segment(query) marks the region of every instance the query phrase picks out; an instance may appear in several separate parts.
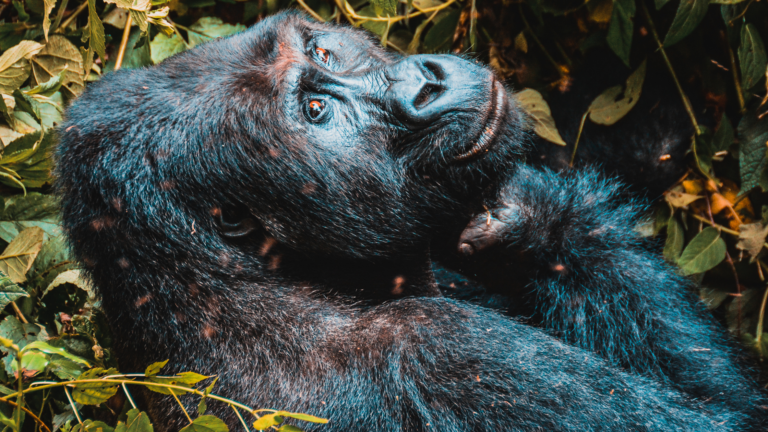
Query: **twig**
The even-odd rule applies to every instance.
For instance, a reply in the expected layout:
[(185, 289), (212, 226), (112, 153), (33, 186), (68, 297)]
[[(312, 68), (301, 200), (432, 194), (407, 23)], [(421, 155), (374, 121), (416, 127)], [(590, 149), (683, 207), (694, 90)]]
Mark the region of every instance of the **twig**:
[(579, 142), (585, 123), (585, 122), (590, 111), (588, 110), (582, 117), (577, 135), (569, 166), (573, 167), (578, 146)]
[(116, 71), (120, 69), (123, 61), (131, 30), (132, 21), (132, 17), (130, 13), (129, 13), (126, 20), (121, 42), (117, 56), (114, 69)]
[[(768, 287), (766, 287), (764, 295), (762, 301), (758, 322), (756, 329), (756, 343), (758, 347), (760, 347), (762, 335), (763, 335), (763, 329), (764, 319), (766, 307), (766, 303), (768, 303)], [(762, 349), (760, 349), (761, 357), (762, 359)]]
[(734, 54), (731, 46), (727, 36), (724, 38), (726, 44), (729, 56), (731, 66), (731, 70), (733, 77), (734, 84), (741, 113), (744, 113), (746, 109), (745, 102), (741, 85), (740, 79)]
[(322, 23), (326, 21), (325, 20), (305, 3), (304, 0), (297, 0), (297, 1), (302, 8), (314, 18), (318, 21)]
[(127, 388), (126, 384), (125, 383), (121, 383), (123, 384), (121, 385), (129, 401), (129, 402), (134, 409), (138, 408), (137, 407), (130, 393)]
[(697, 135), (701, 135), (703, 132), (699, 126), (690, 102), (684, 92), (674, 71), (674, 69), (668, 57), (661, 41), (658, 36), (655, 26), (651, 18), (644, 0), (639, 1), (642, 10), (655, 41), (671, 75), (684, 104), (686, 110), (695, 129)]
[(743, 10), (740, 14), (729, 21), (728, 24), (731, 25), (736, 21), (741, 18), (745, 15), (749, 7), (755, 0), (750, 0), (746, 5)]
[(172, 389), (169, 389), (169, 390), (171, 394), (175, 399), (178, 403), (182, 409), (190, 424), (194, 423), (193, 422), (186, 409), (181, 402), (178, 397)]
[(12, 401), (5, 399), (0, 399), (0, 402), (2, 402), (12, 406), (15, 408), (20, 408), (30, 416), (36, 422), (44, 428), (47, 432), (51, 432), (50, 428), (36, 415), (31, 411), (25, 407), (21, 406), (21, 407), (16, 403)]
[(58, 28), (60, 24), (67, 6), (69, 0), (62, 0), (62, 2), (59, 7), (59, 10), (57, 11), (57, 15), (53, 24), (50, 30), (51, 33), (55, 32)]
[(71, 396), (67, 387), (63, 387), (64, 391), (71, 406), (73, 410), (73, 412), (79, 423), (79, 424), (83, 425), (83, 422), (79, 414), (76, 406)]
[(11, 304), (20, 321), (21, 321), (26, 324), (28, 323), (28, 320), (26, 319), (21, 311), (16, 304), (15, 301), (12, 301)]
[(57, 28), (57, 32), (60, 32), (60, 30), (65, 29), (86, 9), (88, 5), (88, 1), (86, 1), (78, 7), (61, 25), (61, 26)]
[(250, 432), (250, 430), (247, 424), (244, 420), (242, 416), (239, 412), (236, 407), (232, 406), (231, 407), (236, 414), (245, 429), (246, 432)]

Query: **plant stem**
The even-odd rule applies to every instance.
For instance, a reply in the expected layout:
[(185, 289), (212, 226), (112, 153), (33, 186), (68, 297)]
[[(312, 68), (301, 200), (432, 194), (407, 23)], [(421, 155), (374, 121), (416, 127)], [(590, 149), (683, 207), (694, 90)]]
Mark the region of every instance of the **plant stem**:
[(740, 109), (740, 113), (744, 113), (746, 109), (745, 102), (742, 89), (734, 54), (726, 35), (725, 40), (728, 50), (731, 67), (731, 71), (733, 76), (734, 84)]
[(13, 302), (11, 302), (12, 307), (17, 315), (18, 315), (19, 320), (26, 324), (28, 321), (18, 307), (15, 302), (14, 300)]
[(585, 122), (590, 111), (586, 111), (582, 117), (577, 135), (569, 166), (573, 167), (575, 159), (576, 153), (581, 135), (585, 124)]
[(15, 408), (19, 408), (25, 412), (37, 423), (44, 428), (47, 432), (51, 432), (50, 428), (36, 415), (31, 411), (25, 407), (22, 407), (13, 401), (2, 399), (1, 402), (11, 405)]
[(697, 135), (701, 135), (703, 132), (699, 126), (694, 113), (693, 109), (689, 100), (685, 94), (675, 73), (672, 64), (668, 57), (661, 41), (659, 37), (644, 0), (639, 1), (645, 18), (652, 35), (664, 60), (676, 86), (688, 114), (695, 129)]
[(130, 13), (129, 13), (125, 23), (125, 26), (121, 42), (117, 56), (114, 69), (116, 71), (120, 69), (123, 61), (131, 30), (132, 21), (132, 17)]
[(81, 13), (86, 9), (88, 5), (88, 1), (86, 1), (78, 7), (61, 25), (61, 26), (57, 28), (57, 31), (67, 28), (79, 15)]
[(82, 420), (79, 414), (76, 406), (71, 396), (67, 387), (63, 387), (64, 391), (71, 406), (73, 410), (73, 412), (78, 421), (81, 425), (83, 424)]
[(68, 0), (62, 0), (62, 2), (59, 7), (59, 10), (57, 11), (57, 15), (53, 24), (50, 29), (51, 33), (55, 32), (58, 28), (61, 22), (61, 20), (68, 4)]
[(181, 402), (178, 397), (172, 389), (169, 389), (169, 390), (171, 394), (175, 399), (178, 403), (182, 409), (190, 424), (194, 423), (193, 422), (189, 415), (187, 411)]
[(297, 1), (302, 8), (314, 18), (318, 21), (322, 23), (326, 21), (325, 20), (305, 3), (304, 0), (297, 0)]

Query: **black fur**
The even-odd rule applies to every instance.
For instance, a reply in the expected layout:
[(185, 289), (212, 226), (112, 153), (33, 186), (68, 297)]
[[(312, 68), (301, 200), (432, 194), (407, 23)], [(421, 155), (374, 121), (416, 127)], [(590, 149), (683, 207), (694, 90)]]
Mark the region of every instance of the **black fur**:
[[(587, 171), (564, 177), (518, 164), (528, 139), (515, 100), (487, 95), (499, 85), (485, 68), (454, 57), (399, 57), (386, 53), (357, 29), (315, 24), (296, 13), (282, 13), (238, 35), (206, 44), (148, 69), (119, 71), (90, 86), (69, 109), (61, 133), (57, 167), (63, 222), (73, 248), (99, 289), (116, 337), (121, 370), (142, 370), (150, 362), (168, 359), (174, 369), (221, 375), (218, 393), (255, 407), (287, 409), (331, 418), (329, 425), (309, 429), (326, 431), (657, 430), (756, 430), (765, 417), (760, 392), (737, 363), (731, 344), (685, 292), (687, 283), (639, 244), (631, 230), (639, 208), (610, 201), (618, 188)], [(524, 247), (533, 272), (507, 275), (533, 287), (530, 301), (540, 329), (469, 302), (443, 297), (431, 269), (440, 241), (457, 242), (445, 234), (468, 223), (471, 235), (486, 202), (497, 216), (506, 208), (525, 210), (503, 221), (493, 242)], [(187, 422), (173, 400), (148, 393), (151, 414), (159, 430), (176, 430)], [(478, 141), (494, 115), (500, 113), (488, 152), (461, 159)], [(323, 100), (330, 112), (321, 123), (308, 120), (306, 108), (310, 100)], [(427, 93), (401, 84), (421, 74), (432, 86)], [(334, 53), (334, 63), (322, 64), (315, 56), (315, 43)], [(229, 408), (215, 405), (212, 409), (236, 429), (238, 421)], [(425, 99), (416, 115), (403, 102)], [(424, 113), (447, 102), (437, 116)], [(514, 262), (506, 249), (495, 256)], [(515, 293), (497, 286), (502, 297)]]

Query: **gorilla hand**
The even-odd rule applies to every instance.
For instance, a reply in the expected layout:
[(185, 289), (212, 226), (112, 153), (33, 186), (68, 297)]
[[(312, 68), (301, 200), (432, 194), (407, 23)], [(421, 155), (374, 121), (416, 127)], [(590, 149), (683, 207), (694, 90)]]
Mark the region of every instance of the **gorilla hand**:
[[(615, 181), (607, 180), (592, 171), (573, 170), (562, 174), (521, 165), (502, 186), (493, 204), (484, 212), (473, 218), (461, 234), (458, 244), (459, 252), (484, 267), (474, 273), (480, 279), (489, 277), (483, 271), (490, 268), (501, 275), (496, 290), (511, 298), (514, 306), (523, 305), (522, 312), (567, 342), (598, 353), (613, 363), (633, 371), (663, 378), (702, 400), (729, 404), (738, 399), (748, 407), (750, 399), (759, 398), (745, 378), (733, 373), (739, 369), (734, 349), (728, 338), (692, 293), (692, 285), (646, 246), (635, 230), (645, 208), (637, 203), (617, 199), (623, 187)], [(522, 298), (515, 297), (513, 285), (521, 280), (524, 285)]]

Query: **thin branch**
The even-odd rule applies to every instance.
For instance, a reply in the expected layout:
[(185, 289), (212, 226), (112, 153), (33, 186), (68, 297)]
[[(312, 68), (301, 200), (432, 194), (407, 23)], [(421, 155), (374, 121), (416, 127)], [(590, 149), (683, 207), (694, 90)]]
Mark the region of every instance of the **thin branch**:
[(304, 1), (305, 0), (297, 0), (297, 1), (302, 8), (314, 18), (318, 21), (322, 23), (326, 22), (325, 21), (322, 17), (309, 7)]
[(31, 411), (25, 407), (21, 406), (21, 407), (16, 403), (12, 401), (4, 399), (0, 399), (0, 402), (2, 402), (12, 406), (15, 408), (20, 408), (30, 416), (36, 422), (41, 426), (48, 432), (51, 432), (50, 428), (36, 415)]
[(699, 126), (694, 113), (691, 103), (685, 94), (675, 73), (672, 64), (668, 57), (661, 41), (659, 37), (644, 0), (639, 1), (645, 18), (650, 29), (654, 39), (671, 75), (684, 104), (686, 110), (696, 131), (696, 135), (701, 135), (703, 132)]
[(78, 7), (61, 25), (61, 26), (57, 28), (57, 32), (61, 32), (69, 26), (79, 15), (81, 13), (86, 9), (88, 5), (88, 1), (86, 1)]
[(11, 304), (20, 321), (21, 321), (27, 325), (28, 321), (25, 317), (24, 315), (16, 304), (15, 301), (12, 301)]
[(121, 42), (117, 56), (114, 69), (116, 71), (120, 69), (123, 61), (131, 30), (132, 21), (132, 17), (130, 13), (129, 13), (126, 20)]
[(63, 389), (72, 408), (75, 416), (80, 424), (81, 424), (82, 426), (83, 422), (79, 414), (76, 406), (66, 386)]
[(178, 403), (182, 409), (190, 424), (194, 423), (193, 422), (186, 409), (181, 402), (178, 397), (172, 389), (169, 389), (169, 390), (171, 394)]

